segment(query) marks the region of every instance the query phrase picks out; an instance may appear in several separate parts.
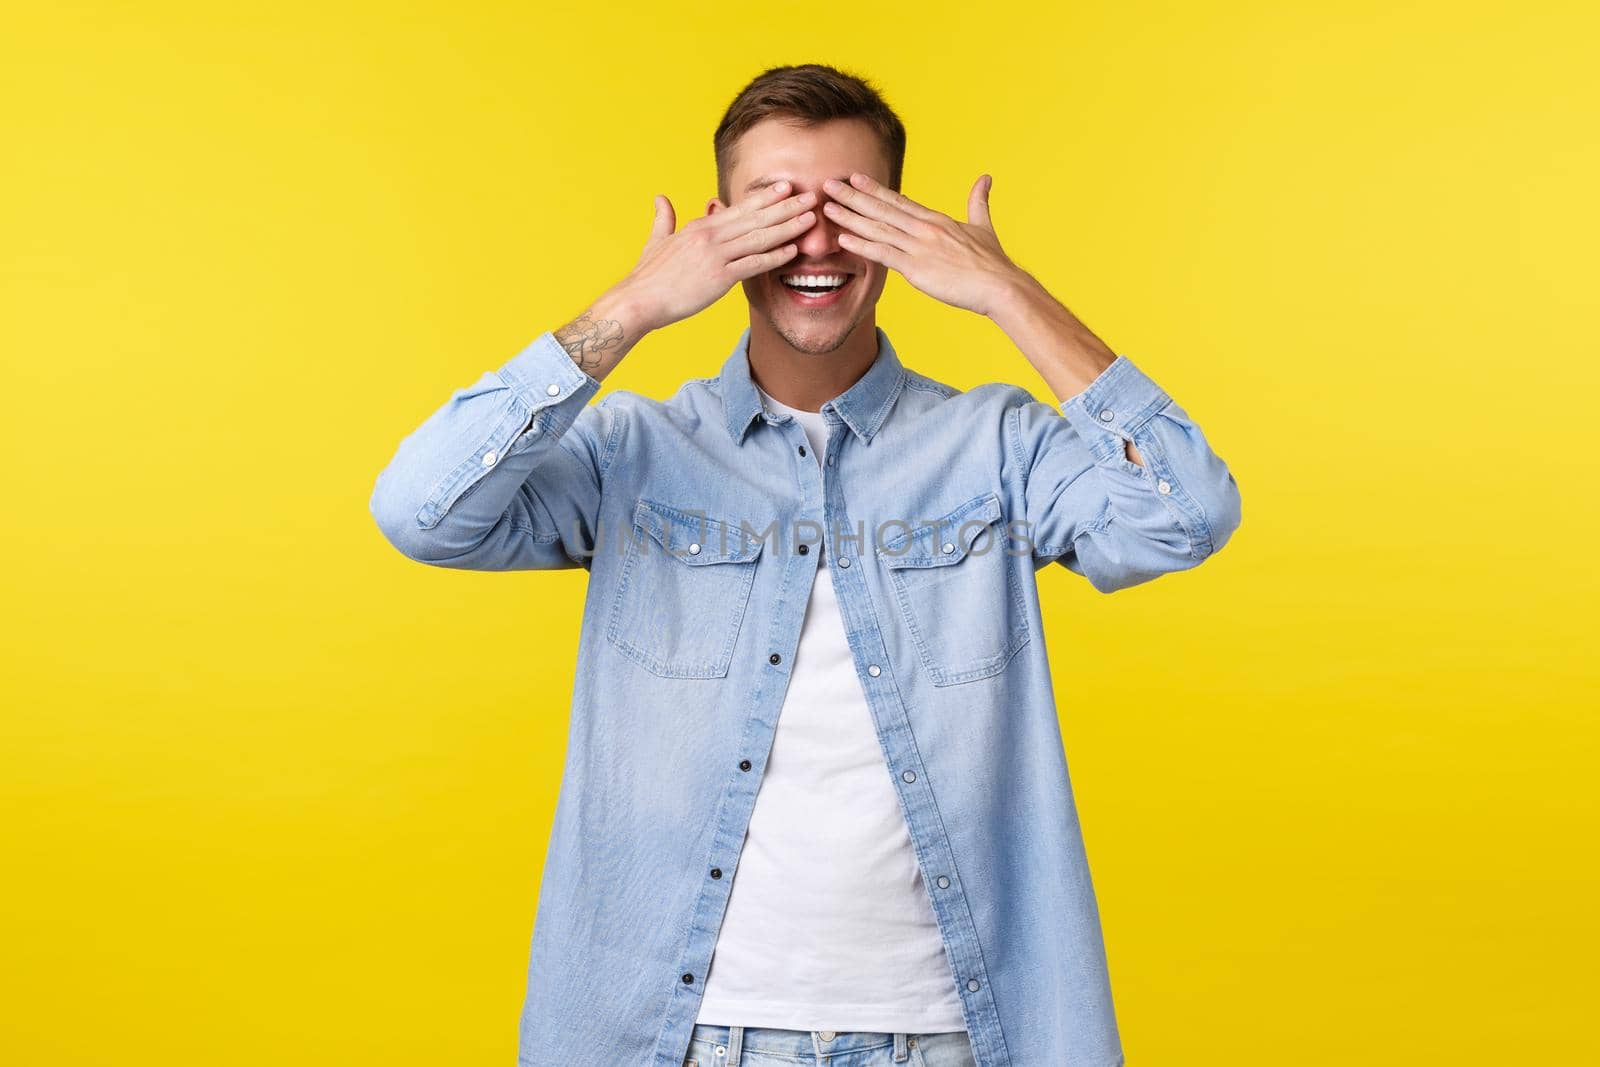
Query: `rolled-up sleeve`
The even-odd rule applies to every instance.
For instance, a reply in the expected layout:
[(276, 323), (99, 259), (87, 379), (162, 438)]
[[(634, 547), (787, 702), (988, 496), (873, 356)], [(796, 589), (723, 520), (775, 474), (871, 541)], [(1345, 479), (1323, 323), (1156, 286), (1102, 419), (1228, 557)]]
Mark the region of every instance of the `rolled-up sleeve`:
[[(1167, 572), (1192, 568), (1223, 547), (1241, 522), (1240, 497), (1235, 479), (1192, 418), (1125, 355), (1119, 355), (1086, 388), (1057, 407), (1030, 398), (1009, 410), (1010, 445), (1023, 486), (1027, 525), (1024, 531), (1039, 566), (1054, 561), (1087, 578), (1102, 593), (1142, 583)], [(1128, 460), (1124, 443), (1132, 441), (1144, 465)]]
[(546, 569), (590, 566), (604, 475), (616, 449), (621, 426), (619, 411), (606, 400), (588, 405), (601, 383), (576, 365), (549, 331), (493, 372), (456, 391), (417, 428), (401, 440), (391, 460), (377, 477), (368, 506), (386, 540), (410, 559), (438, 566), (482, 570)]

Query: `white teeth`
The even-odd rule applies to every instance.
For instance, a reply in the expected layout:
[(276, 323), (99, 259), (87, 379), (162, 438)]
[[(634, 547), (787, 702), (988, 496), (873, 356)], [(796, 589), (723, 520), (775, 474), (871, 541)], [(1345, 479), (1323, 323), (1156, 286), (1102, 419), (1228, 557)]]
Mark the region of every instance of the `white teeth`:
[(848, 276), (842, 275), (787, 275), (779, 277), (783, 283), (792, 287), (801, 285), (813, 287), (824, 287), (837, 288), (842, 286), (848, 281)]

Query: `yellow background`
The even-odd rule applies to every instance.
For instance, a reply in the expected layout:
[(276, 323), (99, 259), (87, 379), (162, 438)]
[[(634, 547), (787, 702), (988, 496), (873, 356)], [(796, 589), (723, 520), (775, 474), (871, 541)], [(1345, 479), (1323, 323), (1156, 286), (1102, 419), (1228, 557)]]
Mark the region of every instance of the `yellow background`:
[[(470, 574), (411, 564), (385, 544), (366, 510), (373, 480), (401, 438), (449, 395), (573, 315), (635, 263), (659, 192), (688, 220), (714, 192), (710, 134), (737, 88), (769, 64), (827, 61), (872, 78), (910, 127), (905, 192), (954, 215), (980, 172), (993, 173), (992, 214), (1007, 251), (1196, 416), (1242, 486), (1244, 523), (1229, 547), (1199, 569), (1105, 598), (1064, 570), (1042, 574), (1067, 749), (1099, 892), (1123, 1041), (1132, 1065), (1596, 1064), (1596, 666), (1597, 106), (1592, 5), (1434, 3), (730, 6), (543, 9), (535, 4), (16, 5), (0, 38), (0, 340), (6, 476), (0, 1053), (12, 1064), (511, 1064), (539, 874), (563, 756), (583, 573)], [(999, 379), (1051, 394), (993, 323), (929, 300), (892, 274), (878, 317), (909, 365), (962, 387)], [(666, 397), (684, 377), (714, 374), (748, 318), (738, 287), (710, 311), (644, 341), (604, 385)]]

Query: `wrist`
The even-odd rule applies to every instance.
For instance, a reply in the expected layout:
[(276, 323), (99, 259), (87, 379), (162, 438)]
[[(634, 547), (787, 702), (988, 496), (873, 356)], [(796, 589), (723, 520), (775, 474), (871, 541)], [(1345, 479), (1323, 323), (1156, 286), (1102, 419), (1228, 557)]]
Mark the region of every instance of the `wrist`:
[(1036, 307), (1040, 298), (1048, 298), (1048, 294), (1032, 275), (1020, 269), (1002, 278), (997, 286), (988, 306), (987, 317), (1003, 328), (1007, 321), (1014, 321), (1017, 317), (1029, 313), (1030, 307)]
[(589, 313), (593, 318), (612, 321), (620, 324), (625, 342), (629, 347), (658, 325), (645, 303), (636, 292), (623, 283), (618, 283), (601, 295), (591, 306)]

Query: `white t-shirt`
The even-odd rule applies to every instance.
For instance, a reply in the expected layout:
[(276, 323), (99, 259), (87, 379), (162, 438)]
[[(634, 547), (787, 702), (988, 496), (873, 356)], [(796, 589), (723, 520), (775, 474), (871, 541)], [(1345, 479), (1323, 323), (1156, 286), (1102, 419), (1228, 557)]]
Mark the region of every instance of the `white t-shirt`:
[[(847, 642), (824, 546), (817, 542), (818, 566), (769, 760), (750, 820), (696, 1021), (713, 1025), (819, 1030), (923, 1033), (966, 1030), (952, 971)], [(798, 419), (820, 465), (827, 445), (825, 416), (783, 405), (758, 389), (765, 406)]]

